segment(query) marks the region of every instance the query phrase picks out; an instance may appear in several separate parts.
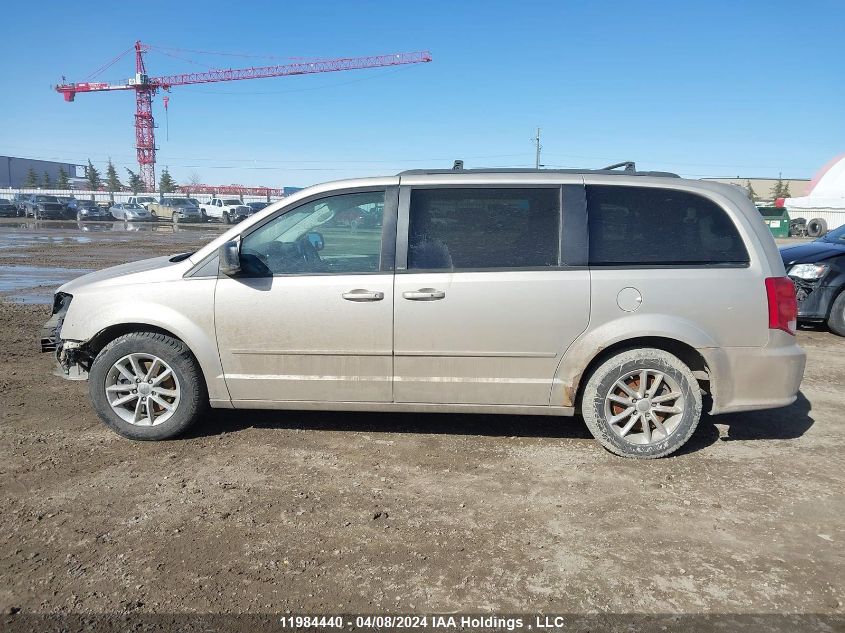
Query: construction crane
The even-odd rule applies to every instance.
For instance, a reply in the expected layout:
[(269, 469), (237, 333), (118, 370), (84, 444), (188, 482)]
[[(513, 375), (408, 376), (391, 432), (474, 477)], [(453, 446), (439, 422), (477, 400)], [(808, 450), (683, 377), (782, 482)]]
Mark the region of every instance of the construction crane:
[[(430, 62), (432, 57), (428, 51), (422, 51), (371, 56), (305, 61), (282, 65), (220, 70), (155, 77), (149, 77), (143, 55), (150, 50), (150, 46), (137, 40), (134, 45), (136, 64), (136, 75), (125, 83), (113, 84), (98, 82), (64, 83), (55, 86), (55, 90), (64, 96), (65, 101), (73, 102), (77, 93), (134, 90), (136, 94), (135, 130), (137, 158), (140, 170), (140, 176), (148, 191), (155, 191), (155, 169), (156, 153), (152, 99), (158, 90), (168, 91), (175, 86), (319, 73), (392, 66)], [(101, 72), (112, 65), (132, 49), (129, 49), (95, 72)]]

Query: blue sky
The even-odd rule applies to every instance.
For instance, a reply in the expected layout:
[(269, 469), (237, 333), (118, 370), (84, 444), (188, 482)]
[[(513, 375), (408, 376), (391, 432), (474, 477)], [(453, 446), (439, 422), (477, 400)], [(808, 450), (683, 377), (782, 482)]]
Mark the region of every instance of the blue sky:
[[(449, 167), (454, 158), (463, 158), (468, 166), (533, 166), (532, 130), (542, 127), (543, 163), (551, 167), (598, 167), (621, 160), (636, 159), (639, 168), (673, 170), (689, 176), (762, 176), (809, 177), (831, 157), (845, 151), (845, 85), (841, 77), (845, 4), (839, 1), (579, 2), (426, 1), (422, 2), (150, 2), (14, 3), (5, 9), (7, 27), (0, 41), (0, 71), (5, 89), (0, 104), (0, 154), (104, 164), (109, 156), (116, 164), (136, 169), (133, 126), (134, 96), (130, 91), (79, 95), (69, 104), (49, 88), (64, 76), (78, 82), (139, 39), (158, 46), (285, 58), (337, 57), (429, 49), (435, 61), (406, 67), (180, 87), (170, 93), (168, 140), (161, 94), (155, 99), (159, 172), (164, 165), (182, 182), (195, 170), (204, 182), (216, 184), (303, 185), (344, 177), (389, 174), (406, 168)], [(151, 75), (285, 62), (278, 60), (170, 51), (175, 57), (152, 51), (146, 60)], [(123, 81), (135, 71), (129, 55), (102, 75), (103, 80)]]

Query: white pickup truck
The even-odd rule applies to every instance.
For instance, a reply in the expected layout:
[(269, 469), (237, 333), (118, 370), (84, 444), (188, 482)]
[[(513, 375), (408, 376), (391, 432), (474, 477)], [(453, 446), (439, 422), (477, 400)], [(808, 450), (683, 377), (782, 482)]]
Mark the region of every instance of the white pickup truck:
[(237, 198), (224, 198), (214, 197), (209, 203), (200, 203), (200, 211), (209, 219), (215, 219), (220, 221), (225, 224), (236, 223), (242, 220), (250, 214), (251, 209)]

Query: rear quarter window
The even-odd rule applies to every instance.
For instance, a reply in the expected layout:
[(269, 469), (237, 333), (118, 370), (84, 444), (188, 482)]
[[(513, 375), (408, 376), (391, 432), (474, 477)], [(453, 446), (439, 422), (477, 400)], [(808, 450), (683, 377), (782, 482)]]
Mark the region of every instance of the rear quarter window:
[(733, 221), (721, 207), (703, 196), (683, 191), (662, 188), (603, 185), (588, 185), (586, 189), (588, 212), (589, 242), (589, 261), (592, 266), (682, 265), (748, 265), (749, 257), (746, 248)]

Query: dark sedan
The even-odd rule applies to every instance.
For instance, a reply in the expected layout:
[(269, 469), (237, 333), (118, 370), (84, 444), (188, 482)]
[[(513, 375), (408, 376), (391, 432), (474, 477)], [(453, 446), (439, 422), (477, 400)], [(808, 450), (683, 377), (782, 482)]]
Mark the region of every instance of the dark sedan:
[(250, 214), (255, 213), (262, 210), (272, 203), (266, 202), (250, 202), (245, 205), (251, 209)]
[(99, 205), (94, 200), (78, 200), (76, 204), (76, 217), (77, 221), (97, 220), (112, 220), (112, 216), (108, 210)]
[(261, 202), (253, 202), (247, 203), (238, 207), (239, 211), (235, 216), (231, 216), (231, 222), (235, 223), (240, 222), (267, 207), (271, 203)]
[(11, 200), (4, 198), (0, 198), (0, 217), (17, 217), (18, 213), (17, 205), (13, 204)]
[(824, 236), (809, 243), (781, 247), (780, 251), (787, 273), (794, 283), (799, 306), (798, 318), (799, 322), (814, 323), (826, 323), (832, 332), (845, 337), (845, 225), (828, 233)]

